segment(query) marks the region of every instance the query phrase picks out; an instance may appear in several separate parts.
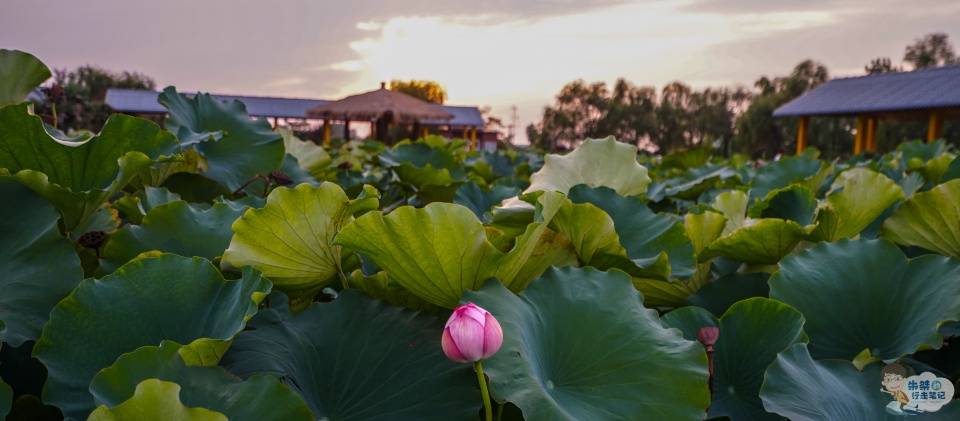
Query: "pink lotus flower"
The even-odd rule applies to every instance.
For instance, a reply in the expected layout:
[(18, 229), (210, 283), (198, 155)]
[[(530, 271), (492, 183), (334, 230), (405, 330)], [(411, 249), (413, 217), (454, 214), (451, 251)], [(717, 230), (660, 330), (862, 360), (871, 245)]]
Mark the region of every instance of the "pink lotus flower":
[(441, 345), (446, 356), (455, 362), (466, 363), (476, 362), (488, 358), (496, 353), (502, 345), (503, 337), (501, 326), (491, 313), (472, 303), (467, 303), (456, 308), (446, 323), (442, 337)]

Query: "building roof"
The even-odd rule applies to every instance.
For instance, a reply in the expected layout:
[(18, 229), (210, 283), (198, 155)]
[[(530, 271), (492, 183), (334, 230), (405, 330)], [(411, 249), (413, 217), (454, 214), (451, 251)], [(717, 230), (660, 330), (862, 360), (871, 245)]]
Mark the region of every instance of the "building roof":
[(857, 77), (833, 79), (776, 109), (772, 115), (777, 117), (812, 115), (851, 115), (868, 113), (921, 110), (928, 109), (960, 107), (960, 66), (946, 66), (937, 68), (905, 72), (886, 73)]
[(448, 121), (444, 120), (425, 120), (420, 123), (427, 125), (447, 125), (459, 127), (473, 127), (484, 128), (485, 122), (479, 109), (473, 106), (442, 106), (446, 111), (453, 115), (453, 119)]
[[(244, 103), (249, 114), (256, 117), (307, 118), (307, 110), (331, 102), (327, 100), (315, 99), (249, 96), (211, 94), (220, 101), (238, 100)], [(147, 90), (138, 90), (111, 88), (107, 91), (105, 103), (118, 112), (152, 114), (163, 114), (167, 111), (157, 100), (159, 92)], [(474, 106), (449, 106), (443, 105), (443, 110), (452, 115), (453, 120), (425, 120), (422, 124), (433, 125), (473, 126), (482, 128), (485, 124), (478, 108)], [(184, 93), (190, 95), (195, 93)]]
[[(247, 96), (212, 94), (213, 97), (221, 101), (237, 100), (244, 103), (250, 116), (261, 117), (304, 118), (308, 109), (327, 103), (327, 100), (292, 98)], [(107, 92), (105, 102), (109, 106), (117, 111), (135, 113), (166, 113), (166, 109), (156, 100), (160, 92), (153, 91), (110, 88)], [(192, 95), (195, 93), (183, 93), (187, 95)]]
[(325, 103), (307, 111), (308, 116), (320, 118), (324, 117), (337, 119), (374, 120), (386, 115), (392, 116), (393, 120), (403, 122), (411, 122), (429, 119), (437, 119), (447, 121), (452, 119), (453, 115), (449, 113), (440, 105), (423, 100), (401, 92), (386, 89), (385, 83), (381, 83), (381, 87), (375, 90), (349, 96), (338, 100)]

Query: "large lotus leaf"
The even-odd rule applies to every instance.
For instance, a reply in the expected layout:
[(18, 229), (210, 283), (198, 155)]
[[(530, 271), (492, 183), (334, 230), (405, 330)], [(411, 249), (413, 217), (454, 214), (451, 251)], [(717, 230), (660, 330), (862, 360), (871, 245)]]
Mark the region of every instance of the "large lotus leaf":
[(944, 182), (960, 178), (960, 157), (957, 157), (952, 160), (942, 178), (943, 183)]
[(949, 256), (960, 258), (960, 204), (960, 180), (953, 180), (941, 184), (926, 192), (917, 193), (901, 205), (884, 223), (882, 229), (882, 236), (899, 244), (917, 246)]
[(256, 175), (266, 175), (281, 166), (284, 156), (283, 136), (274, 132), (266, 121), (251, 119), (241, 101), (222, 102), (207, 94), (198, 94), (190, 98), (176, 92), (176, 88), (168, 87), (159, 95), (158, 100), (168, 110), (169, 116), (164, 126), (177, 136), (184, 145), (193, 145), (206, 161), (204, 175), (234, 190)]
[(345, 227), (336, 238), (336, 243), (357, 251), (369, 258), (391, 278), (411, 292), (428, 302), (446, 308), (455, 307), (464, 291), (479, 288), (483, 282), (492, 277), (499, 279), (515, 291), (521, 290), (557, 258), (556, 253), (546, 253), (538, 246), (548, 227), (543, 223), (532, 223), (516, 240), (513, 248), (507, 252), (501, 252), (486, 238), (483, 225), (469, 209), (458, 204), (432, 203), (421, 209), (403, 206), (386, 215), (381, 212), (369, 212)]
[(11, 177), (0, 176), (0, 195), (11, 204), (0, 208), (0, 292), (0, 341), (18, 347), (25, 341), (34, 340), (38, 337), (51, 309), (77, 285), (83, 277), (80, 261), (71, 242), (60, 234), (58, 227), (59, 215), (49, 203)]
[(365, 275), (361, 269), (356, 269), (349, 275), (349, 284), (351, 288), (359, 290), (369, 297), (381, 300), (391, 305), (407, 308), (413, 310), (423, 310), (434, 311), (437, 309), (435, 305), (430, 304), (411, 293), (398, 283), (390, 279), (385, 272), (380, 271), (369, 276)]
[(730, 306), (739, 301), (753, 297), (766, 297), (769, 293), (769, 287), (767, 281), (769, 274), (765, 272), (741, 273), (735, 272), (715, 279), (705, 285), (687, 298), (687, 303), (703, 308), (720, 317)]
[(164, 341), (158, 346), (146, 346), (121, 356), (110, 366), (100, 371), (91, 381), (90, 390), (97, 404), (114, 407), (131, 398), (142, 381), (153, 378), (178, 384), (182, 388), (180, 393), (183, 404), (190, 407), (203, 407), (219, 412), (234, 420), (275, 420), (279, 421), (315, 419), (301, 397), (281, 383), (278, 378), (268, 375), (255, 375), (243, 381), (220, 367), (188, 366), (178, 352), (184, 347), (172, 341)]
[(50, 318), (34, 348), (34, 354), (49, 370), (43, 394), (44, 401), (59, 407), (67, 418), (82, 419), (94, 408), (94, 401), (88, 390), (89, 382), (99, 370), (112, 364), (117, 357), (145, 345), (156, 345), (165, 339), (187, 344), (192, 365), (216, 363), (233, 337), (243, 328), (246, 320), (256, 312), (258, 304), (270, 290), (270, 283), (252, 270), (246, 269), (239, 280), (227, 281), (210, 262), (200, 258), (189, 258), (168, 254), (156, 257), (133, 260), (102, 279), (86, 279), (51, 311)]
[(719, 322), (718, 318), (705, 309), (694, 306), (685, 306), (673, 310), (663, 315), (661, 319), (663, 326), (669, 328), (675, 328), (681, 331), (683, 337), (691, 341), (698, 341), (698, 334), (701, 328), (706, 327), (718, 327)]
[[(805, 344), (798, 343), (780, 354), (766, 372), (760, 396), (766, 409), (795, 421), (814, 421), (833, 420), (856, 421), (899, 421), (913, 418), (887, 412), (886, 407), (892, 400), (891, 396), (883, 391), (881, 384), (882, 379), (881, 364), (870, 364), (860, 371), (848, 361), (836, 360), (813, 360)], [(915, 418), (924, 420), (943, 421), (960, 419), (960, 403), (954, 401), (937, 412), (924, 414)]]
[(811, 236), (817, 240), (834, 241), (844, 238), (850, 238), (858, 234), (892, 205), (904, 198), (904, 194), (899, 185), (882, 174), (863, 168), (855, 168), (842, 173), (836, 178), (826, 199), (819, 209), (816, 222), (817, 226)]
[(810, 349), (815, 358), (837, 358), (864, 362), (877, 358), (887, 361), (915, 352), (920, 347), (939, 347), (943, 338), (937, 333), (941, 322), (960, 320), (960, 262), (942, 256), (928, 255), (909, 260), (895, 245), (883, 240), (846, 240), (836, 243), (822, 243), (783, 260), (778, 272), (770, 278), (770, 296), (787, 303), (801, 311), (807, 318), (806, 330), (811, 340)]
[(427, 186), (448, 186), (464, 178), (465, 172), (462, 166), (456, 162), (456, 158), (450, 151), (442, 147), (433, 147), (425, 143), (408, 143), (398, 145), (378, 156), (383, 165), (394, 169), (401, 180), (418, 188), (423, 188)]
[(804, 184), (811, 192), (817, 192), (824, 180), (832, 170), (834, 166), (805, 155), (787, 157), (773, 162), (759, 170), (753, 179), (750, 194), (751, 202), (757, 199), (765, 197), (770, 191), (782, 188), (795, 183)]
[(281, 128), (277, 130), (283, 138), (284, 147), (286, 153), (294, 157), (301, 168), (320, 181), (324, 178), (333, 160), (323, 147), (312, 142), (304, 141), (296, 137), (290, 129), (286, 128)]
[(806, 341), (803, 330), (804, 316), (795, 309), (778, 301), (765, 298), (752, 298), (733, 304), (719, 320), (719, 337), (714, 347), (713, 358), (714, 370), (712, 380), (713, 397), (708, 416), (713, 417), (726, 416), (733, 420), (760, 420), (781, 418), (765, 411), (759, 395), (765, 371), (779, 353), (797, 342)]
[(620, 269), (636, 277), (643, 277), (665, 281), (670, 278), (671, 270), (669, 259), (666, 253), (662, 251), (653, 255), (635, 259), (631, 258), (621, 243), (614, 221), (604, 210), (591, 203), (574, 203), (560, 192), (538, 192), (536, 213), (538, 221), (543, 221), (569, 244), (580, 264), (584, 266), (591, 266), (604, 270), (612, 268)]
[(747, 263), (764, 264), (775, 264), (784, 256), (791, 252), (794, 248), (807, 234), (806, 230), (794, 221), (774, 218), (750, 219), (746, 221), (744, 226), (732, 232), (721, 237), (713, 242), (699, 254), (698, 259), (702, 262), (714, 257), (720, 256)]
[(592, 188), (586, 185), (577, 185), (570, 189), (568, 196), (573, 203), (590, 203), (600, 208), (612, 218), (620, 243), (626, 251), (628, 257), (637, 262), (656, 262), (664, 252), (669, 262), (671, 276), (681, 278), (692, 276), (694, 271), (694, 249), (685, 232), (682, 220), (674, 215), (653, 213), (638, 197), (625, 197), (606, 187)]
[(608, 420), (633, 419), (646, 415), (659, 419), (680, 420), (700, 420), (709, 402), (706, 356), (702, 346), (685, 339), (675, 330), (664, 328), (655, 311), (644, 308), (640, 295), (633, 286), (629, 276), (619, 271), (601, 272), (594, 269), (568, 268), (549, 270), (518, 296), (493, 280), (479, 291), (466, 293), (464, 302), (473, 302), (491, 312), (503, 327), (503, 345), (499, 352), (484, 362), (494, 397), (514, 403), (521, 409), (525, 418), (532, 420)]
[(701, 213), (689, 213), (684, 216), (684, 230), (691, 243), (695, 255), (700, 253), (715, 240), (721, 236), (728, 220), (721, 214), (710, 211), (705, 211)]
[(805, 186), (798, 184), (794, 184), (783, 188), (770, 191), (764, 198), (756, 202), (749, 210), (749, 216), (753, 218), (776, 218), (793, 221), (803, 226), (813, 223), (815, 213), (817, 209), (817, 201), (812, 192)]
[(333, 243), (335, 237), (342, 228), (350, 223), (357, 212), (378, 208), (377, 192), (371, 188), (360, 198), (351, 200), (338, 185), (326, 182), (317, 187), (302, 184), (292, 188), (277, 188), (268, 196), (266, 205), (260, 209), (250, 209), (234, 223), (232, 228), (234, 235), (223, 257), (223, 266), (236, 268), (250, 266), (261, 272), (272, 281), (277, 288), (290, 295), (296, 309), (301, 308), (310, 302), (317, 291), (337, 279), (341, 271), (341, 248)]
[(748, 195), (744, 192), (736, 190), (733, 190), (721, 193), (713, 200), (712, 207), (721, 213), (726, 219), (726, 224), (721, 235), (726, 235), (743, 226), (746, 220), (748, 209), (749, 200)]
[(50, 70), (41, 61), (31, 54), (17, 50), (0, 49), (0, 107), (24, 101), (28, 94), (51, 76)]
[(440, 321), (430, 316), (390, 306), (351, 290), (345, 290), (331, 303), (315, 303), (294, 316), (281, 305), (260, 312), (249, 324), (252, 329), (241, 333), (221, 362), (232, 372), (244, 377), (257, 373), (273, 373), (302, 396), (319, 420), (472, 420), (476, 418), (480, 404), (475, 375), (468, 365), (456, 364), (446, 359), (439, 344), (442, 333)]
[(12, 407), (13, 392), (12, 388), (8, 385), (0, 378), (0, 420), (4, 420), (6, 416), (10, 411)]
[(737, 175), (736, 171), (729, 167), (722, 165), (710, 165), (702, 167), (690, 169), (681, 177), (669, 179), (664, 191), (664, 196), (674, 196), (683, 199), (691, 200), (696, 198), (705, 191), (715, 186), (717, 182), (728, 179)]
[(220, 202), (216, 203), (205, 209), (181, 200), (177, 200), (151, 208), (139, 225), (127, 225), (113, 234), (105, 245), (101, 255), (101, 271), (108, 273), (144, 252), (156, 250), (186, 256), (197, 256), (212, 260), (221, 256), (229, 244), (232, 233), (229, 226), (243, 213), (243, 208)]
[(579, 184), (585, 184), (592, 187), (609, 187), (624, 196), (643, 195), (651, 181), (646, 168), (637, 162), (637, 150), (636, 146), (616, 141), (613, 136), (602, 139), (586, 139), (572, 152), (565, 155), (546, 154), (544, 166), (530, 177), (531, 184), (523, 193), (530, 193), (540, 191), (557, 191), (565, 194), (571, 188)]
[(491, 209), (505, 199), (516, 195), (521, 191), (517, 187), (502, 185), (495, 185), (488, 189), (484, 189), (476, 183), (471, 181), (460, 185), (457, 189), (453, 199), (453, 203), (465, 206), (475, 213), (475, 215), (482, 220), (489, 221), (492, 219)]
[(174, 137), (149, 120), (118, 114), (110, 117), (98, 135), (83, 141), (72, 141), (60, 139), (48, 132), (40, 118), (29, 113), (27, 104), (0, 108), (0, 168), (6, 168), (23, 182), (57, 207), (62, 214), (68, 232), (94, 214), (110, 197), (121, 189), (141, 171), (149, 166), (152, 160), (174, 152), (178, 148)]
[(171, 420), (186, 421), (227, 421), (227, 417), (223, 414), (204, 408), (190, 408), (183, 405), (179, 397), (182, 388), (175, 383), (154, 379), (147, 379), (136, 386), (135, 392), (130, 399), (112, 408), (105, 405), (99, 407), (89, 416), (88, 421), (125, 421), (129, 420), (148, 421), (167, 421)]
[(172, 192), (164, 188), (145, 186), (143, 190), (139, 191), (135, 194), (128, 194), (114, 201), (112, 205), (123, 215), (125, 219), (136, 224), (140, 224), (144, 216), (154, 207), (181, 199), (180, 195)]

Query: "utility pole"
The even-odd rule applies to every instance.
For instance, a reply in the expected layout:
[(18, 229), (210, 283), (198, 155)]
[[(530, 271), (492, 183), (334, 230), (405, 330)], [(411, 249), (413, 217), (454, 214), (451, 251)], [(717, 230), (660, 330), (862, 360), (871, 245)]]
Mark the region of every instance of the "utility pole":
[(519, 117), (517, 108), (515, 105), (511, 107), (511, 117), (510, 124), (507, 126), (508, 130), (508, 142), (513, 143), (514, 139), (515, 141), (516, 128), (518, 124)]

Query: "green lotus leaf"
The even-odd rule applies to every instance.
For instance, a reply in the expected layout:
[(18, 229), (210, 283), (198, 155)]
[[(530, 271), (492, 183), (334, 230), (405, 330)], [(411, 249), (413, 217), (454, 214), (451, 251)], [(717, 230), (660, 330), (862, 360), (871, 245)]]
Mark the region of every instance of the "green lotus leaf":
[(112, 408), (105, 405), (99, 407), (89, 415), (88, 421), (124, 421), (128, 420), (159, 421), (175, 420), (186, 421), (228, 421), (224, 414), (204, 408), (188, 408), (181, 403), (179, 396), (182, 388), (175, 383), (154, 379), (147, 379), (138, 384), (132, 398)]
[(685, 306), (673, 310), (663, 315), (661, 319), (663, 326), (669, 328), (675, 328), (681, 331), (684, 338), (691, 341), (698, 341), (698, 334), (701, 328), (706, 327), (718, 327), (719, 319), (704, 308), (693, 306)]
[(196, 256), (212, 260), (221, 256), (230, 243), (232, 233), (229, 226), (243, 213), (243, 208), (219, 202), (205, 209), (181, 200), (176, 200), (171, 202), (152, 207), (146, 214), (139, 225), (127, 225), (112, 235), (101, 253), (101, 271), (108, 273), (144, 252), (156, 250), (189, 257)]
[(723, 315), (719, 321), (720, 335), (714, 347), (713, 358), (714, 369), (712, 379), (713, 399), (708, 413), (709, 417), (728, 417), (733, 420), (762, 420), (766, 419), (777, 420), (781, 418), (765, 411), (759, 396), (766, 369), (776, 359), (778, 354), (795, 343), (807, 341), (803, 331), (804, 317), (800, 312), (786, 304), (766, 298), (751, 298), (734, 304)]
[(386, 167), (393, 168), (400, 180), (421, 189), (430, 186), (449, 186), (465, 178), (465, 171), (451, 151), (444, 147), (433, 147), (424, 142), (399, 144), (379, 155), (380, 162)]
[(817, 358), (857, 359), (859, 364), (873, 359), (892, 360), (911, 353), (922, 347), (938, 348), (943, 340), (937, 330), (942, 322), (960, 320), (960, 262), (942, 256), (926, 255), (909, 260), (895, 245), (883, 240), (844, 240), (837, 243), (822, 243), (784, 259), (770, 281), (770, 296), (791, 305), (801, 311), (807, 318), (806, 332), (810, 335), (810, 352)]
[(12, 408), (13, 392), (12, 388), (1, 379), (0, 380), (0, 420), (4, 420)]
[(28, 53), (17, 50), (0, 49), (0, 107), (24, 101), (28, 94), (51, 76), (51, 72), (47, 66), (34, 56)]
[(515, 291), (519, 291), (555, 261), (557, 253), (546, 253), (538, 246), (547, 229), (545, 223), (532, 223), (516, 240), (513, 248), (507, 252), (501, 252), (486, 238), (483, 225), (469, 209), (459, 205), (437, 202), (420, 209), (407, 206), (400, 207), (385, 216), (382, 212), (369, 212), (342, 229), (335, 243), (356, 251), (369, 258), (390, 277), (412, 293), (430, 303), (447, 308), (456, 307), (464, 291), (478, 289), (484, 281), (492, 277), (499, 279)]
[[(537, 219), (545, 222), (570, 245), (580, 265), (591, 266), (604, 270), (612, 268), (620, 269), (636, 277), (646, 277), (665, 281), (670, 279), (671, 269), (669, 259), (666, 252), (662, 251), (650, 256), (632, 259), (621, 243), (614, 221), (603, 209), (591, 203), (574, 203), (560, 192), (538, 192), (536, 213)], [(642, 238), (634, 238), (638, 243), (647, 239)], [(624, 231), (629, 233), (627, 225), (624, 221)], [(654, 227), (651, 231), (656, 232), (659, 227)]]
[(769, 274), (764, 272), (742, 273), (735, 272), (720, 277), (708, 283), (686, 299), (690, 305), (698, 306), (708, 310), (719, 317), (732, 305), (737, 302), (752, 297), (766, 297), (769, 293), (769, 287), (767, 281)]
[(815, 213), (817, 209), (817, 201), (812, 192), (805, 186), (798, 184), (794, 184), (783, 188), (770, 191), (764, 198), (752, 205), (748, 213), (751, 218), (775, 218), (793, 221), (803, 226), (813, 223)]
[(960, 180), (952, 180), (939, 185), (928, 191), (915, 194), (901, 205), (883, 224), (881, 236), (902, 245), (916, 246), (960, 259), (960, 209), (957, 205), (960, 201)]
[(0, 323), (0, 341), (16, 347), (29, 340), (37, 340), (51, 309), (77, 285), (83, 277), (80, 261), (71, 242), (60, 234), (58, 227), (59, 214), (49, 203), (10, 176), (0, 176), (0, 195), (14, 205), (0, 207), (0, 271), (3, 275), (0, 279)]
[(176, 92), (176, 88), (168, 87), (158, 96), (158, 101), (168, 110), (169, 116), (165, 124), (166, 129), (175, 134), (184, 146), (193, 145), (205, 160), (206, 167), (203, 175), (219, 182), (231, 190), (236, 190), (248, 180), (257, 175), (266, 175), (281, 166), (284, 156), (283, 136), (274, 132), (266, 121), (251, 119), (241, 101), (222, 102), (207, 94), (198, 94), (190, 98)]
[(270, 283), (251, 269), (245, 270), (240, 279), (228, 282), (210, 262), (200, 258), (188, 258), (164, 253), (156, 257), (133, 260), (102, 279), (86, 279), (54, 308), (32, 353), (47, 367), (48, 376), (43, 393), (43, 400), (60, 408), (68, 419), (81, 419), (94, 409), (94, 401), (88, 390), (89, 382), (99, 370), (112, 364), (117, 357), (145, 345), (156, 345), (165, 339), (187, 344), (192, 365), (216, 363), (233, 338), (256, 311), (258, 304), (270, 290)]
[(708, 277), (698, 277), (696, 276), (687, 280), (675, 280), (667, 281), (660, 279), (634, 277), (633, 280), (636, 287), (643, 295), (645, 305), (652, 308), (671, 308), (684, 306), (689, 298), (709, 282)]
[(719, 194), (712, 203), (712, 207), (721, 213), (726, 219), (726, 224), (721, 235), (726, 235), (743, 226), (746, 221), (748, 210), (749, 199), (747, 194), (741, 191), (735, 190), (731, 190)]
[(481, 187), (476, 183), (471, 181), (460, 185), (457, 189), (452, 202), (464, 206), (471, 210), (480, 219), (486, 221), (492, 220), (491, 209), (505, 199), (516, 195), (521, 191), (517, 187), (502, 185), (496, 185), (489, 189), (485, 189)]
[(721, 236), (728, 220), (721, 214), (710, 211), (705, 211), (701, 213), (689, 213), (684, 216), (684, 230), (691, 243), (695, 256), (700, 253), (715, 240)]
[(306, 184), (301, 184), (293, 188), (280, 187), (271, 192), (264, 207), (260, 209), (249, 209), (232, 226), (233, 236), (221, 262), (227, 268), (253, 267), (273, 282), (276, 288), (290, 295), (295, 309), (304, 308), (320, 289), (334, 281), (341, 272), (341, 248), (334, 244), (334, 238), (342, 228), (351, 222), (355, 213), (378, 208), (377, 191), (369, 187), (361, 197), (351, 200), (338, 185), (326, 182), (316, 187)]
[(407, 290), (397, 282), (390, 279), (385, 272), (381, 271), (369, 276), (364, 275), (361, 269), (357, 269), (352, 272), (349, 277), (349, 285), (353, 288), (361, 291), (369, 297), (381, 300), (391, 305), (407, 308), (413, 310), (421, 310), (434, 311), (437, 307), (421, 299)]
[(850, 238), (858, 234), (892, 205), (904, 198), (904, 194), (900, 186), (882, 174), (863, 168), (856, 168), (842, 172), (834, 182), (824, 204), (819, 209), (816, 220), (817, 226), (812, 235), (815, 240), (836, 241), (843, 238)]
[(403, 419), (428, 421), (476, 420), (480, 405), (475, 376), (469, 365), (457, 364), (446, 359), (439, 344), (442, 333), (442, 323), (433, 317), (387, 305), (380, 301), (372, 300), (353, 290), (345, 290), (331, 303), (315, 303), (295, 316), (271, 298), (272, 308), (261, 311), (249, 324), (252, 329), (240, 333), (221, 363), (232, 372), (244, 377), (257, 373), (272, 373), (301, 395), (319, 420), (376, 420)]
[[(678, 278), (686, 278), (694, 274), (694, 249), (685, 232), (682, 220), (674, 215), (654, 213), (636, 197), (625, 197), (606, 187), (592, 188), (586, 185), (578, 185), (570, 188), (568, 196), (574, 204), (589, 203), (595, 205), (608, 214), (612, 220), (620, 243), (626, 251), (628, 257), (642, 266), (651, 266), (665, 255), (669, 266), (669, 275)], [(639, 262), (651, 262), (649, 265)]]
[(719, 182), (736, 176), (738, 174), (734, 170), (727, 166), (723, 165), (708, 165), (703, 167), (690, 169), (683, 176), (669, 179), (667, 185), (664, 186), (664, 196), (670, 196), (690, 200), (695, 199), (703, 193), (713, 187)]
[(473, 302), (491, 312), (499, 321), (503, 330), (503, 345), (499, 352), (484, 362), (485, 370), (490, 379), (492, 393), (497, 399), (512, 402), (522, 410), (525, 418), (533, 420), (595, 420), (634, 419), (643, 414), (654, 414), (657, 419), (682, 420), (700, 420), (709, 402), (706, 356), (701, 345), (682, 338), (678, 331), (664, 328), (655, 311), (644, 308), (629, 276), (619, 271), (601, 272), (594, 269), (569, 267), (549, 270), (518, 296), (493, 280), (479, 291), (466, 293), (464, 302)]
[(143, 190), (139, 191), (135, 194), (128, 194), (114, 201), (113, 206), (119, 210), (126, 219), (136, 224), (141, 224), (144, 216), (154, 207), (181, 199), (180, 195), (172, 192), (164, 188), (145, 186)]
[[(911, 418), (887, 412), (886, 407), (892, 400), (892, 396), (884, 392), (881, 383), (883, 377), (880, 364), (870, 364), (860, 371), (848, 361), (836, 360), (813, 360), (805, 344), (798, 343), (781, 353), (767, 370), (760, 397), (766, 410), (788, 418), (793, 421), (847, 420), (852, 421), (898, 421)], [(960, 403), (954, 402), (933, 413), (923, 414), (917, 419), (940, 421), (960, 419)]]
[(544, 166), (530, 177), (530, 186), (525, 190), (524, 194), (540, 191), (557, 191), (565, 194), (573, 187), (579, 184), (585, 184), (592, 187), (609, 187), (624, 196), (644, 195), (651, 181), (646, 168), (637, 162), (637, 146), (616, 141), (613, 136), (602, 139), (586, 139), (572, 152), (565, 155), (546, 154)]
[(183, 404), (190, 407), (201, 407), (219, 412), (234, 420), (303, 420), (307, 421), (315, 419), (301, 397), (281, 383), (278, 378), (268, 375), (255, 375), (243, 381), (220, 367), (189, 366), (180, 355), (181, 345), (171, 341), (164, 341), (158, 346), (146, 346), (121, 356), (110, 366), (100, 371), (91, 381), (90, 390), (97, 404), (114, 408), (133, 397), (139, 384), (146, 379), (157, 379), (178, 384), (182, 388), (180, 393)]
[(6, 168), (25, 184), (49, 201), (61, 212), (67, 232), (89, 218), (112, 196), (125, 186), (155, 159), (174, 152), (177, 148), (175, 138), (148, 120), (118, 114), (110, 117), (99, 134), (87, 140), (73, 141), (60, 139), (50, 133), (40, 119), (28, 112), (28, 103), (0, 108), (0, 168)]
[(750, 192), (751, 203), (757, 199), (765, 197), (770, 191), (782, 188), (792, 184), (802, 184), (811, 192), (818, 192), (823, 182), (833, 171), (833, 165), (819, 160), (814, 157), (802, 155), (783, 158), (760, 169), (752, 181)]
[(948, 181), (960, 178), (960, 157), (957, 157), (952, 160), (943, 176), (941, 181), (945, 182)]
[(795, 247), (807, 234), (806, 230), (794, 221), (772, 218), (746, 220), (744, 226), (719, 238), (708, 246), (697, 257), (702, 262), (719, 256), (747, 263), (766, 264), (775, 264), (784, 256), (791, 252)]
[(281, 135), (286, 153), (294, 157), (300, 167), (318, 180), (324, 180), (333, 160), (323, 147), (312, 142), (304, 141), (296, 137), (290, 129), (286, 128), (279, 128), (278, 131)]

